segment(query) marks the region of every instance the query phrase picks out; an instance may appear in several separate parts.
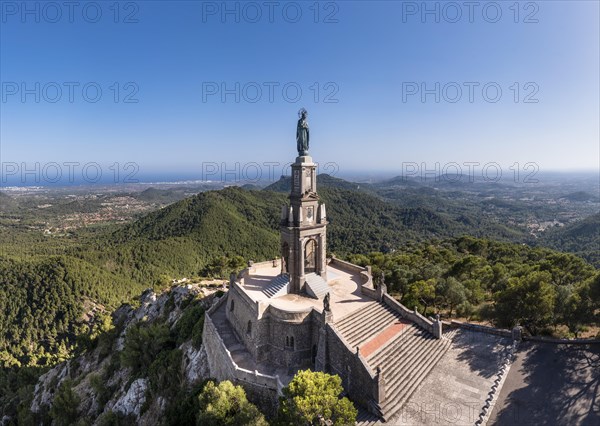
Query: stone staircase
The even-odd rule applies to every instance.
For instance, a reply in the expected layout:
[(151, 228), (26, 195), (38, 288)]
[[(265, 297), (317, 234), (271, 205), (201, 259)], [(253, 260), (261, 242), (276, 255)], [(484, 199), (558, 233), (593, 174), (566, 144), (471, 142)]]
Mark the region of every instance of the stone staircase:
[(262, 291), (267, 297), (272, 298), (288, 294), (289, 282), (289, 276), (286, 274), (281, 274), (271, 281), (268, 286), (265, 287)]
[(365, 303), (366, 306), (356, 311), (336, 322), (335, 326), (352, 348), (360, 347), (369, 340), (390, 325), (397, 321), (402, 321), (401, 316), (386, 305), (375, 301)]
[[(386, 402), (379, 406), (379, 417), (384, 420), (388, 420), (398, 413), (414, 392), (435, 366), (451, 345), (451, 340), (446, 338), (436, 339), (432, 334), (413, 323), (405, 321), (398, 313), (392, 310), (385, 304), (373, 301), (336, 323), (336, 327), (352, 348), (367, 346), (371, 346), (374, 341), (381, 339), (381, 345), (375, 350), (366, 355), (366, 360), (373, 371), (380, 367), (385, 381)], [(392, 325), (401, 322), (406, 325), (393, 335), (386, 335)], [(361, 419), (366, 424), (370, 424), (366, 419)]]
[(240, 367), (252, 370), (256, 369), (257, 366), (251, 354), (247, 350), (243, 344), (237, 337), (235, 332), (226, 317), (226, 304), (224, 303), (210, 316), (216, 328), (221, 339), (230, 353), (232, 358)]
[(356, 426), (370, 426), (381, 425), (382, 423), (379, 418), (375, 416), (359, 406), (360, 407), (356, 407), (358, 410), (358, 414), (356, 420)]
[(306, 291), (310, 296), (318, 299), (322, 299), (330, 290), (328, 285), (326, 281), (319, 275), (315, 273), (310, 273), (305, 276), (306, 287)]
[(445, 339), (436, 339), (433, 335), (417, 326), (413, 323), (382, 348), (368, 357), (367, 361), (373, 369), (380, 367), (385, 380), (386, 401), (380, 408), (383, 419), (390, 419), (401, 410), (404, 405), (446, 352), (451, 345), (451, 340)]
[(449, 328), (445, 327), (447, 328), (444, 328), (443, 336), (448, 339), (452, 341), (454, 340), (456, 336), (460, 331), (461, 330), (459, 327)]

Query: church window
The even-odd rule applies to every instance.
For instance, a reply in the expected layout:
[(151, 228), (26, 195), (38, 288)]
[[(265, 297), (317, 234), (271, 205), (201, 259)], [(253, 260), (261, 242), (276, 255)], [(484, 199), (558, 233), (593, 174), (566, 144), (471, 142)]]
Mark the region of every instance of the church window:
[(286, 336), (286, 347), (292, 349), (294, 349), (294, 337), (292, 336)]

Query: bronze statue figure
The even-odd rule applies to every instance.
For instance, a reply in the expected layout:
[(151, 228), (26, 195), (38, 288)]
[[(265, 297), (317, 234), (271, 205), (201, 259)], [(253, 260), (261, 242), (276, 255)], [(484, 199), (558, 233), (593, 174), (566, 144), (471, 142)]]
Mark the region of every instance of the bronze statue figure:
[(303, 108), (298, 112), (299, 118), (297, 125), (297, 132), (296, 136), (297, 142), (297, 148), (299, 156), (304, 156), (308, 155), (309, 143), (309, 128), (307, 120), (307, 110)]
[(325, 296), (323, 300), (324, 310), (325, 311), (329, 312), (330, 310), (330, 293), (328, 292)]

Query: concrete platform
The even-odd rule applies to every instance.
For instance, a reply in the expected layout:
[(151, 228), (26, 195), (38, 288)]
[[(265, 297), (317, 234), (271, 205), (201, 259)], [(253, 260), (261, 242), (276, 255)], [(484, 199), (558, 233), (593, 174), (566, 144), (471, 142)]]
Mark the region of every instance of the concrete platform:
[(502, 354), (504, 349), (511, 344), (510, 340), (497, 336), (464, 330), (456, 330), (446, 337), (452, 338), (452, 345), (413, 394), (400, 412), (386, 423), (381, 421), (363, 410), (357, 422), (360, 426), (383, 425), (406, 426), (424, 426), (441, 425), (472, 426), (476, 421), (503, 361)]
[(456, 330), (452, 337), (452, 345), (427, 378), (422, 383), (396, 418), (392, 419), (388, 424), (412, 426), (446, 425), (450, 424), (463, 426), (472, 425), (476, 422), (490, 390), (504, 360), (503, 352), (512, 342), (508, 339), (493, 335), (465, 330)]
[[(256, 265), (254, 272), (244, 279), (242, 287), (250, 298), (255, 301), (265, 301), (276, 307), (290, 312), (299, 311), (304, 311), (312, 307), (321, 313), (323, 308), (323, 301), (301, 295), (289, 294), (273, 298), (269, 298), (263, 291), (279, 274), (281, 270), (280, 266), (273, 267), (271, 263)], [(334, 320), (336, 321), (364, 306), (364, 304), (373, 300), (360, 293), (362, 281), (358, 273), (351, 272), (337, 266), (327, 265), (328, 283), (330, 291), (330, 305)]]
[(519, 348), (516, 359), (509, 373), (490, 418), (489, 425), (515, 426), (552, 425), (587, 426), (596, 426), (600, 424), (600, 344), (585, 345), (523, 342)]

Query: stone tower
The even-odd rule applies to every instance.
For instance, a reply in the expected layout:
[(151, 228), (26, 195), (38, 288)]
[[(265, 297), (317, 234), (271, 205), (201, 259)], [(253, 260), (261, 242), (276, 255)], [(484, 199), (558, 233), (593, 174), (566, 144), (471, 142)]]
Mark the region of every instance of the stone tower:
[(299, 151), (299, 155), (291, 166), (292, 170), (292, 184), (290, 196), (290, 204), (282, 207), (281, 224), (281, 245), (282, 273), (289, 275), (289, 292), (297, 294), (307, 290), (305, 286), (307, 279), (315, 280), (315, 275), (321, 277), (323, 281), (327, 283), (326, 242), (326, 227), (327, 223), (325, 205), (319, 202), (316, 185), (316, 165), (306, 151)]

